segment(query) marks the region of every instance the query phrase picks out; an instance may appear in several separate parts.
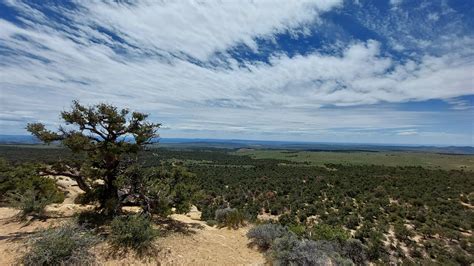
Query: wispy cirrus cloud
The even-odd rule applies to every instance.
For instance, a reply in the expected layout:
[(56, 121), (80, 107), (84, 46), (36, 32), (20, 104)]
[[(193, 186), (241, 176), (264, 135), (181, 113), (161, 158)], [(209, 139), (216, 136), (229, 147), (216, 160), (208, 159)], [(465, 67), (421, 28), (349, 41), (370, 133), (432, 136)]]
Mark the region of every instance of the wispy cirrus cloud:
[[(151, 112), (174, 132), (208, 130), (246, 134), (285, 132), (306, 134), (308, 138), (314, 137), (316, 131), (339, 130), (346, 128), (394, 130), (429, 127), (423, 123), (433, 114), (380, 108), (381, 104), (441, 99), (446, 101), (473, 94), (474, 52), (469, 44), (474, 44), (473, 35), (458, 33), (449, 45), (431, 38), (430, 48), (437, 43), (453, 49), (425, 49), (421, 46), (413, 48), (413, 42), (405, 41), (400, 45), (413, 49), (411, 55), (404, 58), (387, 53), (383, 40), (352, 40), (333, 53), (317, 51), (303, 55), (290, 56), (283, 49), (271, 52), (266, 62), (247, 58), (243, 61), (227, 51), (241, 45), (254, 53), (267, 48), (258, 43), (259, 39), (271, 40), (281, 34), (295, 37), (312, 34), (311, 28), (326, 26), (321, 14), (338, 11), (345, 7), (342, 1), (274, 1), (206, 2), (174, 2), (170, 1), (125, 3), (77, 1), (68, 6), (58, 5), (43, 6), (39, 4), (20, 1), (8, 1), (7, 5), (16, 12), (17, 22), (0, 17), (0, 71), (1, 115), (22, 114), (24, 120), (39, 119), (52, 123), (57, 120), (57, 112), (67, 106), (72, 99), (79, 99), (87, 103), (103, 101)], [(374, 29), (390, 39), (395, 29), (378, 27)], [(17, 127), (17, 122), (4, 119), (2, 123), (10, 128)], [(368, 109), (355, 109), (362, 105), (373, 105)], [(424, 37), (416, 40), (421, 43), (428, 37)], [(196, 119), (209, 122), (199, 124)], [(339, 106), (343, 109), (326, 109)]]
[(447, 99), (446, 102), (451, 105), (451, 109), (456, 110), (472, 110), (474, 107), (472, 101), (468, 100), (459, 99), (455, 98), (449, 98), (451, 99)]

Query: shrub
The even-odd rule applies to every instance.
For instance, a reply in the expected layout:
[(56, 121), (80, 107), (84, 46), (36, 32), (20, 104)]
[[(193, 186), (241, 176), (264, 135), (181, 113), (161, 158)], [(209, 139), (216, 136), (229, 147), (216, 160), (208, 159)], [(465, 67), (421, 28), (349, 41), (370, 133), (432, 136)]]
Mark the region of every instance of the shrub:
[(460, 265), (472, 265), (473, 261), (474, 263), (474, 258), (471, 256), (467, 256), (463, 251), (458, 248), (455, 248), (452, 253), (453, 256), (456, 262)]
[(286, 213), (279, 216), (278, 221), (280, 224), (288, 226), (289, 225), (293, 225), (297, 224), (296, 217), (297, 216), (290, 214), (292, 213)]
[(294, 251), (298, 244), (299, 239), (298, 241), (297, 237), (291, 234), (288, 234), (276, 239), (272, 244), (271, 248), (268, 253), (269, 256), (274, 265), (288, 265), (295, 260), (293, 251)]
[(0, 194), (0, 200), (6, 193), (15, 191), (21, 193), (29, 189), (34, 189), (42, 195), (52, 195), (57, 202), (59, 202), (64, 199), (64, 195), (58, 190), (54, 180), (49, 178), (43, 177), (38, 175), (39, 170), (37, 166), (32, 164), (12, 165), (0, 157)]
[(215, 212), (215, 219), (220, 227), (225, 227), (232, 228), (236, 229), (245, 224), (244, 221), (244, 217), (242, 213), (238, 210), (233, 208), (227, 208), (223, 209), (217, 209)]
[(21, 262), (25, 265), (83, 265), (92, 264), (95, 260), (94, 255), (89, 251), (91, 247), (97, 243), (97, 239), (83, 230), (82, 228), (72, 225), (66, 225), (61, 227), (49, 229), (40, 232), (32, 239), (31, 248), (23, 257)]
[(359, 224), (360, 224), (360, 220), (358, 216), (356, 215), (349, 215), (351, 216), (347, 216), (345, 224), (347, 228), (352, 229), (356, 229)]
[(304, 236), (306, 233), (306, 227), (303, 225), (291, 225), (287, 227), (289, 228), (288, 229), (295, 234), (300, 237)]
[(400, 241), (407, 242), (409, 241), (409, 238), (413, 236), (413, 232), (407, 228), (404, 224), (400, 223), (396, 223), (394, 226), (394, 231), (395, 235)]
[(217, 208), (215, 207), (217, 206), (209, 205), (201, 205), (203, 206), (198, 206), (198, 208), (201, 212), (201, 220), (214, 220), (215, 218), (215, 212)]
[(92, 211), (84, 211), (77, 214), (76, 213), (77, 222), (79, 225), (85, 228), (92, 229), (97, 228), (105, 224), (110, 221), (111, 217), (106, 215), (104, 215), (95, 211), (91, 210)]
[(300, 240), (295, 236), (291, 234), (288, 234), (275, 240), (270, 250), (269, 255), (273, 265), (350, 265), (351, 262), (341, 257), (336, 251), (336, 247), (331, 242), (325, 241), (316, 241), (304, 239)]
[(387, 253), (385, 249), (384, 244), (380, 238), (375, 237), (373, 238), (372, 238), (368, 245), (367, 251), (367, 255), (369, 259), (369, 260), (374, 261), (384, 257), (386, 254)]
[(271, 247), (272, 244), (275, 239), (279, 238), (291, 233), (286, 228), (278, 224), (262, 224), (251, 228), (247, 234), (247, 237), (251, 240), (251, 244), (256, 246), (263, 250), (266, 250)]
[(216, 220), (207, 220), (206, 223), (207, 225), (212, 227), (217, 225), (218, 224)]
[(153, 241), (157, 236), (157, 230), (154, 229), (149, 218), (142, 215), (130, 215), (128, 216), (119, 216), (113, 219), (111, 223), (111, 231), (109, 237), (109, 239), (113, 246), (117, 248), (131, 248), (139, 252), (144, 251), (152, 247)]
[(51, 203), (58, 203), (64, 201), (64, 194), (57, 187), (54, 180), (47, 178), (38, 175), (38, 170), (36, 166), (31, 164), (26, 164), (15, 166), (11, 165), (4, 160), (0, 159), (0, 201), (21, 210), (21, 218), (25, 218), (29, 215), (42, 216), (44, 213), (44, 207)]
[(20, 213), (19, 215), (21, 219), (26, 219), (28, 215), (34, 216), (41, 217), (45, 216), (44, 209), (48, 204), (52, 203), (50, 199), (41, 197), (38, 192), (34, 191), (33, 189), (29, 189), (22, 193), (9, 193), (8, 196), (10, 205), (15, 208), (20, 209)]
[(356, 239), (350, 239), (344, 243), (342, 250), (342, 255), (352, 260), (355, 264), (360, 265), (364, 265), (366, 262), (368, 258), (367, 253), (367, 247), (363, 245), (361, 241)]
[(325, 224), (317, 224), (316, 226), (311, 229), (310, 233), (311, 239), (316, 240), (330, 240), (328, 241), (336, 240), (340, 242), (343, 242), (349, 239), (349, 233), (345, 230), (339, 227), (336, 227)]
[(105, 189), (104, 187), (100, 185), (96, 185), (94, 190), (80, 194), (75, 198), (74, 203), (77, 204), (81, 204), (85, 205), (86, 204), (90, 204), (96, 201), (98, 201), (101, 195), (101, 193), (105, 193)]

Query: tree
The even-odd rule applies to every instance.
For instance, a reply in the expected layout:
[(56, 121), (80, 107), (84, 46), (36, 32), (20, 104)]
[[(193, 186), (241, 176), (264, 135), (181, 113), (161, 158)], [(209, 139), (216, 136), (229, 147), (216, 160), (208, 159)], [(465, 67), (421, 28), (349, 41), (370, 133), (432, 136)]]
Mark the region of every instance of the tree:
[(44, 216), (44, 209), (47, 204), (63, 202), (64, 198), (64, 194), (56, 187), (55, 182), (51, 179), (43, 177), (38, 175), (37, 166), (33, 164), (27, 164), (13, 165), (0, 158), (0, 204), (7, 204), (21, 210), (19, 217), (25, 220), (28, 216), (39, 217)]
[[(126, 191), (120, 191), (117, 182), (117, 178), (126, 166), (126, 161), (133, 161), (139, 151), (143, 150), (146, 145), (155, 142), (158, 136), (157, 131), (161, 124), (148, 122), (148, 115), (140, 112), (131, 112), (127, 109), (119, 109), (114, 106), (105, 103), (87, 107), (82, 105), (77, 101), (73, 101), (72, 110), (61, 112), (61, 116), (65, 123), (56, 132), (48, 130), (40, 123), (32, 123), (27, 125), (27, 130), (43, 142), (49, 143), (58, 141), (74, 153), (79, 154), (84, 154), (84, 160), (76, 164), (70, 164), (60, 163), (52, 167), (46, 167), (42, 170), (44, 175), (67, 176), (75, 180), (81, 189), (90, 194), (96, 195), (103, 213), (107, 215), (113, 215), (121, 213), (122, 201), (127, 195)], [(93, 181), (98, 179), (102, 181), (93, 186)]]

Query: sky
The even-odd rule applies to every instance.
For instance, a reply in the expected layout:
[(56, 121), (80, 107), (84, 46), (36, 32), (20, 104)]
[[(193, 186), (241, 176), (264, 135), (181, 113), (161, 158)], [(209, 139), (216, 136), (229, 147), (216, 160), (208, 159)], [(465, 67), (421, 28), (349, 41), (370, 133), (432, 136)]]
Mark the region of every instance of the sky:
[(152, 121), (162, 123), (161, 137), (243, 139), (328, 142), (439, 145), (474, 145), (474, 3), (469, 0), (395, 0), (349, 1), (339, 0), (289, 1), (285, 0), (109, 1), (28, 1), (0, 0), (0, 134), (24, 135), (26, 122), (41, 122), (52, 129), (60, 125), (59, 112), (68, 109), (75, 98), (85, 104), (108, 103), (133, 110), (149, 113)]

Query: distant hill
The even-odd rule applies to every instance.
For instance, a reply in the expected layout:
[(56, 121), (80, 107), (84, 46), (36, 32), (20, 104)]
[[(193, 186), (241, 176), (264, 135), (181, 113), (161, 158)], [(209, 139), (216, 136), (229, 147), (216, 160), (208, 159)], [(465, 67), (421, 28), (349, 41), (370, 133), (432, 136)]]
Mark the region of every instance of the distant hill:
[(174, 147), (175, 146), (193, 148), (191, 147), (234, 148), (269, 149), (283, 149), (296, 150), (319, 151), (339, 151), (343, 152), (354, 151), (365, 151), (369, 152), (388, 151), (402, 151), (425, 152), (434, 153), (457, 154), (474, 154), (474, 147), (470, 146), (433, 146), (413, 145), (369, 144), (343, 143), (327, 143), (305, 142), (277, 141), (242, 140), (228, 139), (192, 139), (168, 138), (166, 139), (160, 139), (160, 145)]
[(39, 141), (32, 136), (30, 135), (0, 135), (0, 144), (36, 144), (40, 143)]
[[(339, 151), (343, 152), (358, 151), (376, 152), (381, 151), (402, 151), (423, 152), (449, 154), (465, 154), (474, 155), (474, 146), (429, 146), (419, 145), (373, 144), (339, 143), (307, 142), (285, 141), (271, 141), (251, 140), (229, 139), (199, 139), (177, 138), (162, 138), (159, 140), (160, 146), (182, 148), (218, 148), (237, 149), (241, 148), (260, 149), (281, 149), (296, 150), (319, 151)], [(0, 135), (0, 144), (38, 144), (39, 142), (34, 137), (27, 135)]]

